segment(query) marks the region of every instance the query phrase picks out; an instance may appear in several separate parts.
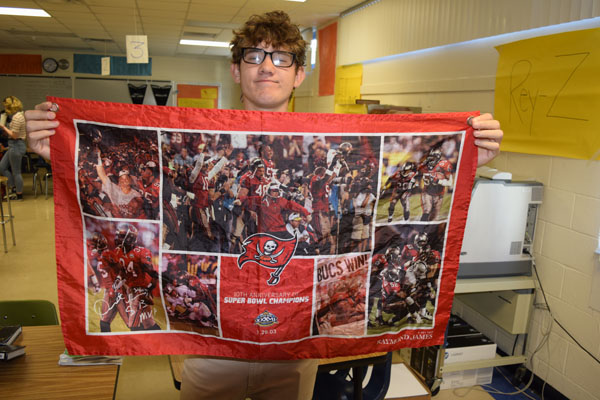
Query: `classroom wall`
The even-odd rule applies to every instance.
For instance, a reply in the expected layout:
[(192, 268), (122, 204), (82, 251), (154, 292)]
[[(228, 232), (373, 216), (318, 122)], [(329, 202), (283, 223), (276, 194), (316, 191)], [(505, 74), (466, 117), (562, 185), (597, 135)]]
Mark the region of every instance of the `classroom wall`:
[[(517, 36), (457, 44), (432, 51), (427, 50), (390, 58), (394, 54), (493, 35), (596, 17), (600, 11), (600, 2), (591, 0), (555, 1), (532, 0), (499, 2), (476, 0), (462, 2), (424, 1), (403, 1), (383, 0), (338, 20), (338, 66), (362, 61), (364, 70), (361, 92), (363, 98), (378, 99), (385, 104), (422, 107), (423, 112), (443, 112), (477, 110), (493, 113), (495, 76), (498, 56), (493, 46), (508, 42), (538, 36), (539, 32), (522, 32)], [(600, 290), (592, 286), (594, 271), (600, 269), (600, 262), (594, 252), (597, 246), (600, 223), (600, 163), (555, 157), (503, 152), (491, 165), (542, 182), (544, 186), (544, 200), (539, 213), (534, 252), (539, 273), (554, 316), (587, 349), (596, 357), (600, 357), (600, 313), (589, 306), (591, 292)], [(537, 353), (528, 368), (571, 399), (597, 399), (600, 392), (600, 365), (579, 348), (557, 325), (553, 323), (548, 344)], [(333, 110), (332, 97), (318, 98), (318, 76), (315, 72), (308, 82), (313, 98), (297, 99), (297, 111)], [(550, 326), (550, 318), (547, 311), (535, 309), (527, 342), (527, 354), (531, 355)], [(600, 20), (585, 20), (578, 26), (559, 25), (542, 34), (558, 33), (562, 31), (600, 27)]]
[[(177, 83), (221, 84), (221, 108), (227, 109), (232, 108), (241, 108), (239, 86), (233, 82), (229, 70), (230, 63), (229, 59), (222, 57), (196, 56), (164, 57), (158, 57), (152, 56), (152, 76), (103, 76), (92, 74), (74, 74), (73, 69), (73, 52), (43, 51), (41, 57), (52, 57), (58, 59), (64, 58), (70, 62), (70, 67), (66, 70), (59, 70), (52, 74), (44, 73), (39, 76), (73, 77), (92, 77), (102, 79), (119, 79), (146, 80), (173, 81)], [(10, 54), (15, 53), (25, 53), (32, 54), (36, 52), (13, 49), (8, 49), (0, 48), (0, 53)], [(42, 97), (48, 94), (52, 96), (52, 93), (43, 93)], [(4, 96), (9, 94), (0, 94)]]

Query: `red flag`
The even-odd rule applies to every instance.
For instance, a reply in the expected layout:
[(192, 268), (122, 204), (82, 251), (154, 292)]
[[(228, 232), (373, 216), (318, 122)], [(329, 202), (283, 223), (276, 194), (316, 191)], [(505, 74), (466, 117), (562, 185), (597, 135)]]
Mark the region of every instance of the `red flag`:
[(238, 260), (238, 267), (241, 269), (244, 264), (248, 262), (253, 262), (263, 267), (275, 270), (271, 275), (267, 283), (270, 285), (275, 285), (279, 282), (281, 274), (293, 255), (297, 245), (297, 237), (285, 240), (266, 233), (260, 233), (249, 236), (243, 243), (243, 251)]

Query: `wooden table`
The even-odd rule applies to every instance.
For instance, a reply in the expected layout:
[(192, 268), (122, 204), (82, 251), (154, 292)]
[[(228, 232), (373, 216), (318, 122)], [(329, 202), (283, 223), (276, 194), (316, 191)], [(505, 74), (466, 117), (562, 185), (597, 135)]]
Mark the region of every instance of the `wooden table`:
[(23, 333), (15, 343), (26, 346), (25, 355), (6, 362), (0, 362), (0, 398), (13, 400), (24, 399), (95, 399), (114, 399), (116, 389), (119, 367), (114, 365), (92, 366), (58, 366), (58, 356), (64, 352), (65, 347), (60, 326), (33, 326), (23, 328)]

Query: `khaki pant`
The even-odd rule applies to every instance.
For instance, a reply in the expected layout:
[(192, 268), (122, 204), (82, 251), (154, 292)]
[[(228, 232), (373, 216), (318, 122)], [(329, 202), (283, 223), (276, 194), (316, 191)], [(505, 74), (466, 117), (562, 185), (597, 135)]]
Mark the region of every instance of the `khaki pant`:
[(318, 360), (268, 361), (253, 361), (207, 358), (193, 358), (185, 360), (182, 378), (180, 400), (243, 400), (247, 398), (254, 400), (311, 400), (318, 366)]

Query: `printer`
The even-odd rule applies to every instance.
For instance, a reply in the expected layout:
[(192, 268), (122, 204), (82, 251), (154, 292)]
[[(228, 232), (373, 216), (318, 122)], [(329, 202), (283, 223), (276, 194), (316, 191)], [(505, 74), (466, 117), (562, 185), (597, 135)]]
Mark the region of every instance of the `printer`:
[(485, 167), (481, 167), (478, 171), (475, 181), (463, 239), (459, 265), (458, 278), (477, 278), (522, 275), (531, 275), (533, 245), (538, 208), (542, 202), (543, 186), (540, 182), (513, 180), (512, 174)]

